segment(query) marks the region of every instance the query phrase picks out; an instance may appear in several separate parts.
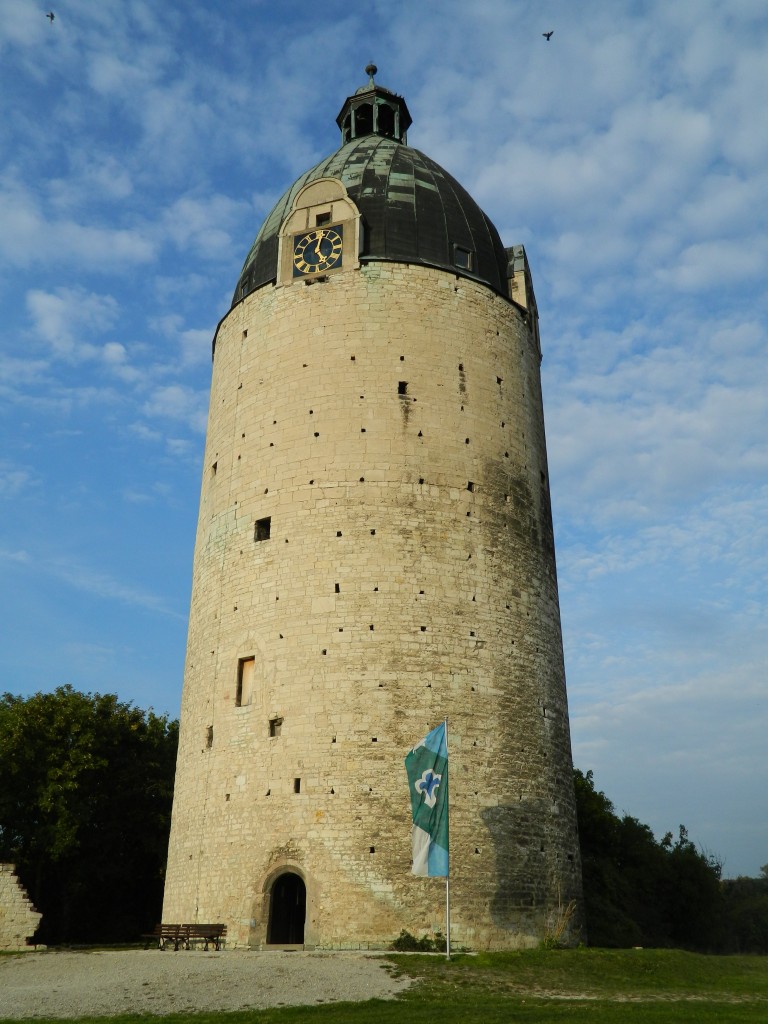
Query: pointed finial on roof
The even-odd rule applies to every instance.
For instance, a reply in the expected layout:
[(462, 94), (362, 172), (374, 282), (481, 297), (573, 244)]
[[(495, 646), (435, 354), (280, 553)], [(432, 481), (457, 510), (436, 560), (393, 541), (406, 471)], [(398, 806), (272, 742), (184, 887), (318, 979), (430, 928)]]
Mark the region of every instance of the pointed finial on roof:
[(365, 68), (365, 73), (369, 75), (369, 86), (373, 88), (375, 84), (374, 80), (374, 76), (378, 70), (377, 66), (371, 62)]

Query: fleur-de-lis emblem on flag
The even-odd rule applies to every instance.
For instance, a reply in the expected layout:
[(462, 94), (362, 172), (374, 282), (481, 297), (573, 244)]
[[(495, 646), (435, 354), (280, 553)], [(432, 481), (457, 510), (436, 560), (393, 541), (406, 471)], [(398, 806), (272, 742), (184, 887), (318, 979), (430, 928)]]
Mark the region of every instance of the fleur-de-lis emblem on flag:
[(415, 782), (414, 787), (416, 791), (422, 793), (424, 797), (424, 801), (430, 808), (434, 807), (437, 801), (437, 796), (436, 791), (442, 779), (442, 775), (436, 773), (430, 768), (424, 771), (420, 779)]

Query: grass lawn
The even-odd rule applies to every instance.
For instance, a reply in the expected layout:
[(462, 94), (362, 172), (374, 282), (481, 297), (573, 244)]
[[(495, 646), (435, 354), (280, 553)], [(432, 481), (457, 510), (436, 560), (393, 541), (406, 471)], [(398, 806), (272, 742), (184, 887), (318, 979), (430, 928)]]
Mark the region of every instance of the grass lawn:
[[(392, 969), (417, 979), (409, 991), (398, 1000), (244, 1012), (165, 1016), (126, 1016), (110, 1018), (111, 1024), (215, 1024), (272, 1024), (440, 1024), (581, 1024), (736, 1024), (768, 1021), (768, 957), (711, 957), (671, 950), (617, 950), (579, 949), (453, 956), (449, 963), (441, 956), (397, 955), (391, 956)], [(79, 1018), (82, 1024), (93, 1018)]]

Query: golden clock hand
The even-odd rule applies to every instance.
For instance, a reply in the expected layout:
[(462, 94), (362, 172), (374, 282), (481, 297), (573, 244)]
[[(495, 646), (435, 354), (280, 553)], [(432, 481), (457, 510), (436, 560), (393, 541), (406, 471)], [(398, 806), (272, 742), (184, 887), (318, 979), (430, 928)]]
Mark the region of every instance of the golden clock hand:
[(317, 233), (317, 238), (315, 248), (315, 252), (318, 256), (322, 256), (321, 248), (321, 244), (324, 233), (321, 229)]

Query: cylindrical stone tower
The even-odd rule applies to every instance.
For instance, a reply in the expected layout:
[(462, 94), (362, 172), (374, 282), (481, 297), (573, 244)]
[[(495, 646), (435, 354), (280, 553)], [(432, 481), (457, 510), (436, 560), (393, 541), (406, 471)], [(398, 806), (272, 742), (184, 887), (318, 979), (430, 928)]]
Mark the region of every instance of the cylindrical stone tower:
[(231, 307), (214, 338), (213, 376), (196, 548), (177, 772), (163, 921), (227, 923), (230, 946), (384, 947), (404, 929), (416, 935), (444, 930), (444, 882), (411, 875), (410, 804), (403, 759), (409, 748), (447, 716), (450, 759), (452, 941), (474, 948), (511, 948), (535, 943), (559, 928), (575, 900), (570, 936), (578, 930), (581, 883), (542, 406), (536, 307), (523, 247), (504, 248), (494, 227), (463, 188), (432, 160), (405, 144), (410, 117), (404, 100), (376, 84), (371, 80), (345, 103), (339, 116), (343, 146), (295, 182), (269, 215), (248, 255)]

